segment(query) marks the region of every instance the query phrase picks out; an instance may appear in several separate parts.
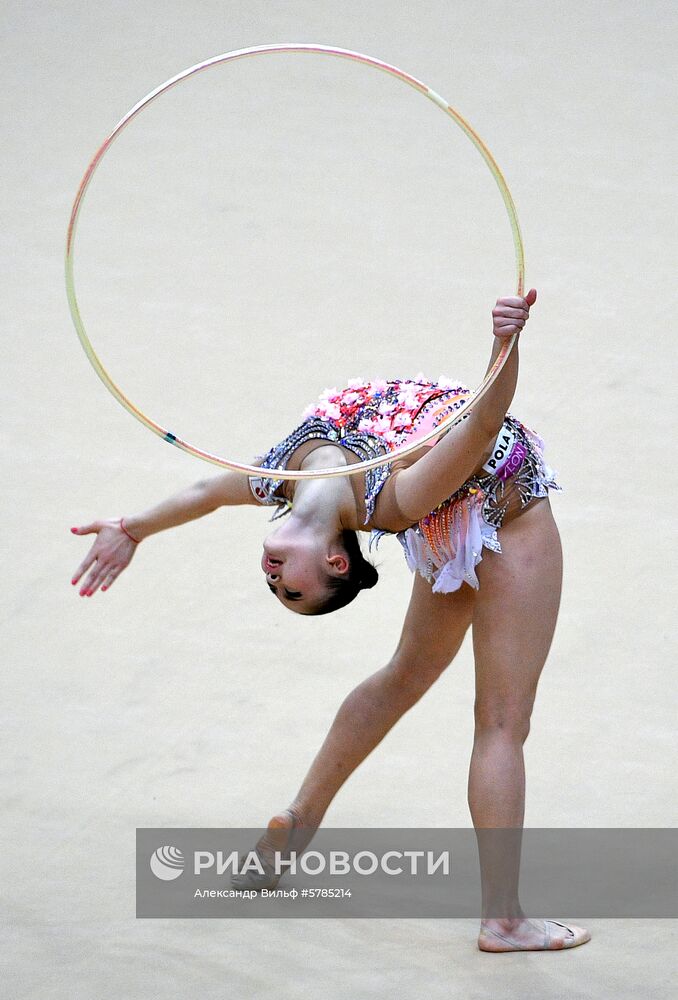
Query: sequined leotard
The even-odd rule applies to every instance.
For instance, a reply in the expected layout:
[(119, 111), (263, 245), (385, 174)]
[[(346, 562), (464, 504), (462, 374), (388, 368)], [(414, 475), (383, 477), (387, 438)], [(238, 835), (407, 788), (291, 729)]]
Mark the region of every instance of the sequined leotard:
[[(546, 496), (549, 489), (560, 490), (553, 471), (543, 461), (543, 440), (509, 413), (482, 473), (471, 476), (457, 491), (417, 523), (397, 534), (410, 569), (421, 573), (435, 592), (453, 592), (465, 582), (477, 589), (479, 583), (474, 569), (482, 557), (483, 546), (501, 553), (497, 530), (501, 527), (509, 502), (506, 496), (509, 483), (518, 493), (523, 507), (533, 498)], [(450, 414), (461, 407), (470, 394), (468, 387), (441, 376), (435, 383), (421, 376), (405, 380), (351, 380), (345, 389), (326, 389), (317, 402), (304, 410), (302, 423), (260, 459), (262, 468), (285, 468), (293, 452), (303, 443), (315, 439), (339, 443), (362, 460), (384, 455), (436, 427)], [(265, 477), (250, 477), (251, 492), (261, 504), (278, 506), (274, 519), (290, 510), (290, 503), (278, 492), (284, 481)], [(365, 473), (366, 525), (373, 516), (378, 496), (391, 473), (390, 462)], [(371, 533), (370, 548), (384, 535), (392, 533), (377, 528)], [(433, 447), (439, 438), (426, 443)]]

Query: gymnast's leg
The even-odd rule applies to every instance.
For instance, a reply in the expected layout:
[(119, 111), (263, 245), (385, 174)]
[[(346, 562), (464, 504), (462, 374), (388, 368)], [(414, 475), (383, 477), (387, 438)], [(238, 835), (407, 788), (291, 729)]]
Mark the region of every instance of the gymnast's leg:
[[(561, 594), (562, 560), (560, 537), (547, 498), (538, 500), (500, 530), (502, 553), (486, 552), (477, 570), (480, 586), (475, 604), (472, 624), (476, 675), (475, 732), (468, 787), (469, 804), (478, 840), (482, 885), (483, 916), (478, 944), (483, 951), (560, 949), (583, 943), (591, 937), (586, 930), (549, 921), (528, 921), (518, 899), (520, 844), (524, 815), (525, 787), (523, 744), (527, 737), (537, 684), (550, 647), (555, 628)], [(510, 829), (508, 833), (497, 834), (496, 828)]]
[(348, 777), (381, 741), (398, 720), (423, 696), (454, 658), (471, 623), (475, 592), (466, 585), (453, 594), (433, 594), (430, 585), (417, 573), (398, 646), (389, 663), (357, 686), (344, 700), (327, 735), (298, 792), (288, 809), (272, 818), (267, 832), (257, 846), (262, 855), (272, 857), (274, 850), (293, 849), (300, 852), (309, 843), (334, 797)]

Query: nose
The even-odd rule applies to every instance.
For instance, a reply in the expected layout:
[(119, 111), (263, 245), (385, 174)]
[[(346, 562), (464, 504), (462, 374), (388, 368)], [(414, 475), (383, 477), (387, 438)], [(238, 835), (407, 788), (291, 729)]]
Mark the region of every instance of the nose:
[(266, 576), (267, 582), (274, 583), (280, 580), (280, 575), (278, 571), (280, 565), (282, 565), (282, 560), (276, 559), (269, 555), (264, 546), (264, 552), (261, 561), (261, 566)]

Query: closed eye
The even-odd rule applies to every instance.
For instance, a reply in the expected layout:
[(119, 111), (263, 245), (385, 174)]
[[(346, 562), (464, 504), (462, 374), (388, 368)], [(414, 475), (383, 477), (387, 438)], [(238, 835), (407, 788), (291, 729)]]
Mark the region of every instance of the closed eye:
[[(298, 592), (292, 592), (286, 589), (283, 592), (284, 596), (287, 600), (294, 601), (298, 601), (302, 599), (302, 594)], [(267, 584), (270, 590), (273, 594), (277, 596), (277, 591), (275, 587), (271, 584)]]

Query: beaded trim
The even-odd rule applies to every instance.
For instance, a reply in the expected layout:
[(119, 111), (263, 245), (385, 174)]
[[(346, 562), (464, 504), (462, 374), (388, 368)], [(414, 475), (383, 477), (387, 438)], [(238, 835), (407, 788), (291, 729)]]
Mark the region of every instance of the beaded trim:
[[(534, 498), (547, 496), (549, 489), (560, 491), (562, 489), (553, 476), (545, 472), (546, 467), (525, 426), (515, 418), (507, 414), (505, 421), (525, 447), (526, 453), (520, 468), (506, 481), (491, 473), (474, 474), (454, 493), (412, 527), (419, 534), (425, 538), (433, 553), (440, 557), (448, 550), (451, 529), (459, 525), (460, 518), (464, 516), (464, 507), (473, 504), (482, 504), (481, 511), (483, 519), (495, 530), (492, 539), (485, 539), (485, 544), (501, 551), (495, 532), (501, 527), (510, 502), (509, 491), (517, 489), (522, 509)], [(376, 529), (371, 532), (368, 549), (378, 544), (383, 536), (395, 533), (380, 529)], [(397, 532), (398, 537), (403, 536), (405, 532)]]
[[(453, 395), (452, 401), (438, 411), (432, 421), (432, 428), (437, 427), (451, 414), (465, 404), (470, 393), (463, 387), (458, 387), (454, 389), (442, 389), (423, 403), (414, 419), (415, 425), (423, 419), (429, 409), (435, 408), (435, 404), (440, 404), (446, 396)], [(455, 423), (450, 426), (454, 426), (467, 418), (469, 414), (465, 414)], [(451, 428), (449, 428), (440, 435), (439, 441), (446, 435)]]
[[(347, 431), (329, 418), (310, 417), (293, 430), (284, 440), (273, 446), (263, 458), (261, 468), (286, 468), (293, 452), (304, 443), (316, 439), (338, 443), (352, 452), (362, 461), (385, 455), (389, 450), (388, 446), (376, 436), (368, 432)], [(250, 488), (255, 498), (263, 505), (275, 505), (279, 508), (270, 520), (276, 520), (291, 511), (291, 501), (274, 494), (286, 480), (263, 477), (249, 477)], [(373, 515), (377, 497), (391, 471), (390, 463), (365, 472), (365, 499), (367, 515), (365, 521), (366, 525)]]

